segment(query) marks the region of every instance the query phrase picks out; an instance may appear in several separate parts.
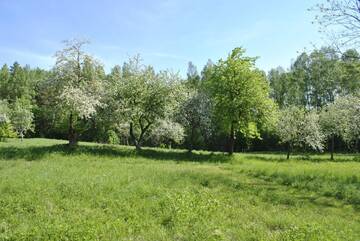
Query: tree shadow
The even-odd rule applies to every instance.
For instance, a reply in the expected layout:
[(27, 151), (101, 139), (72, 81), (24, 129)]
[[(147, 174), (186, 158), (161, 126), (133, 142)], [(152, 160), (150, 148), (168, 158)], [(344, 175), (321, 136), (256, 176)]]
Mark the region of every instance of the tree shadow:
[(325, 195), (320, 190), (314, 190), (310, 191), (305, 189), (298, 188), (287, 185), (280, 184), (272, 181), (266, 181), (257, 178), (253, 178), (251, 180), (234, 179), (230, 177), (235, 173), (227, 175), (218, 175), (198, 173), (191, 173), (187, 175), (200, 185), (206, 188), (218, 188), (225, 187), (233, 190), (233, 192), (239, 192), (244, 193), (250, 196), (258, 197), (262, 201), (274, 205), (282, 205), (298, 207), (302, 205), (312, 204), (318, 207), (329, 208), (327, 207), (340, 208), (349, 205), (353, 207), (355, 211), (360, 212), (360, 203), (355, 199), (348, 199)]
[(139, 151), (129, 147), (114, 146), (108, 145), (86, 145), (80, 144), (75, 147), (70, 147), (66, 144), (56, 144), (49, 146), (38, 146), (20, 147), (12, 146), (0, 147), (0, 161), (23, 159), (29, 161), (41, 160), (48, 155), (55, 153), (67, 156), (74, 156), (84, 154), (100, 157), (110, 157), (114, 158), (129, 157), (135, 158), (140, 157), (153, 160), (174, 161), (180, 162), (221, 163), (230, 162), (232, 158), (226, 154), (218, 153), (206, 153), (194, 152), (190, 153), (186, 151), (174, 150), (170, 151), (166, 150), (145, 148)]
[(286, 159), (286, 154), (281, 155), (277, 156), (271, 155), (265, 156), (261, 154), (257, 155), (255, 154), (251, 154), (253, 155), (247, 155), (246, 157), (250, 159), (257, 160), (273, 162), (279, 162), (300, 161), (306, 161), (318, 163), (321, 162), (360, 162), (360, 156), (356, 155), (351, 155), (345, 156), (347, 155), (343, 155), (336, 157), (335, 155), (334, 160), (330, 160), (330, 155), (328, 156), (313, 156), (306, 154), (298, 154), (295, 156), (290, 157), (290, 160)]

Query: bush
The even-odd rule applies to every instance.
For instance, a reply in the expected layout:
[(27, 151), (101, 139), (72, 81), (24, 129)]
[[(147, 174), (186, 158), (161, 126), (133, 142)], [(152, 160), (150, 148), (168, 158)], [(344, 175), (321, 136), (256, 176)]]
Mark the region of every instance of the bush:
[(13, 128), (11, 124), (7, 122), (0, 122), (0, 141), (3, 141), (7, 138), (12, 138), (16, 137), (16, 133), (13, 130)]
[(108, 130), (110, 131), (107, 131), (107, 143), (110, 144), (118, 144), (120, 143), (119, 138), (116, 132), (112, 130)]

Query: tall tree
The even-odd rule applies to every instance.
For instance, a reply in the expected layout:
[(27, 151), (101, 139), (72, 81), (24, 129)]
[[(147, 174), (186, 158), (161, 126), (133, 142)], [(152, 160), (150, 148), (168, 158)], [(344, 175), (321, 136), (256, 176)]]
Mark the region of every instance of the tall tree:
[(302, 106), (308, 109), (318, 108), (319, 109), (323, 106), (334, 101), (335, 97), (341, 93), (342, 82), (344, 82), (344, 86), (356, 82), (352, 79), (348, 82), (343, 80), (348, 77), (342, 77), (349, 72), (344, 72), (340, 59), (336, 51), (331, 48), (324, 47), (320, 49), (317, 49), (309, 53), (304, 52), (299, 55), (294, 62), (288, 72), (286, 72), (282, 69), (271, 70), (268, 76), (271, 88), (271, 95), (280, 107), (284, 107), (293, 105)]
[(353, 95), (359, 92), (360, 88), (360, 54), (354, 49), (349, 49), (342, 54), (340, 65), (341, 66), (342, 74), (340, 84), (340, 94), (345, 95), (351, 94)]
[(252, 126), (253, 127), (252, 123), (262, 124), (267, 121), (273, 108), (273, 103), (269, 96), (269, 87), (265, 77), (264, 73), (255, 68), (255, 64), (256, 58), (253, 58), (244, 56), (245, 51), (241, 48), (235, 48), (228, 56), (226, 60), (220, 59), (217, 64), (213, 66), (210, 77), (205, 83), (210, 95), (218, 121), (221, 123), (224, 129), (229, 134), (228, 153), (231, 154), (234, 152), (235, 137), (237, 131), (244, 131), (248, 129)]
[(313, 50), (309, 57), (308, 69), (310, 94), (310, 103), (309, 103), (311, 107), (320, 109), (323, 106), (334, 101), (335, 97), (339, 91), (339, 81), (341, 74), (340, 67), (338, 63), (339, 58), (335, 50), (331, 48), (322, 48), (319, 50)]
[(7, 93), (6, 98), (10, 103), (14, 103), (18, 98), (31, 100), (33, 95), (34, 95), (34, 86), (29, 77), (29, 73), (30, 69), (28, 66), (24, 67), (25, 68), (21, 67), (19, 63), (15, 62), (10, 68), (10, 75), (7, 84), (6, 89)]
[(187, 80), (188, 84), (194, 88), (195, 88), (199, 87), (200, 83), (200, 76), (195, 65), (191, 62), (189, 62), (188, 65), (187, 76)]
[(54, 89), (53, 93), (56, 100), (56, 105), (62, 113), (67, 118), (68, 128), (68, 139), (71, 146), (76, 145), (80, 134), (77, 126), (81, 120), (85, 120), (92, 117), (96, 113), (97, 107), (101, 106), (101, 98), (103, 79), (102, 80), (103, 74), (101, 64), (91, 56), (84, 51), (84, 46), (89, 42), (74, 39), (76, 40), (64, 41), (65, 47), (63, 50), (56, 52), (56, 63), (53, 71), (54, 73), (48, 84)]
[(288, 88), (288, 75), (283, 68), (279, 67), (278, 68), (270, 70), (267, 77), (269, 81), (270, 85), (270, 95), (279, 106), (281, 108), (287, 105), (287, 100), (288, 96), (287, 95), (288, 91), (287, 86)]
[(8, 66), (5, 63), (0, 70), (0, 99), (6, 99), (8, 95), (8, 91), (7, 87), (10, 76), (10, 74)]

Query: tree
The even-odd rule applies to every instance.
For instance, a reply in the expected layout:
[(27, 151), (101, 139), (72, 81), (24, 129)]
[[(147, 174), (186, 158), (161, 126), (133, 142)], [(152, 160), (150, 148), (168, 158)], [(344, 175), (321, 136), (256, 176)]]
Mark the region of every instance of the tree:
[(34, 90), (34, 84), (32, 79), (31, 81), (30, 74), (31, 70), (29, 66), (22, 67), (18, 62), (16, 62), (10, 67), (9, 74), (10, 74), (6, 85), (6, 89), (7, 93), (6, 98), (11, 104), (15, 102), (17, 98), (18, 99), (24, 99), (31, 100), (35, 93)]
[(97, 112), (97, 107), (101, 106), (101, 99), (103, 76), (104, 75), (101, 64), (88, 54), (84, 52), (83, 47), (89, 42), (76, 40), (65, 41), (65, 47), (63, 50), (56, 52), (56, 63), (53, 72), (53, 76), (48, 83), (54, 90), (56, 105), (60, 110), (62, 114), (66, 116), (68, 121), (68, 135), (69, 145), (73, 146), (77, 144), (79, 134), (77, 129), (77, 125), (80, 120), (85, 120), (90, 118)]
[(0, 99), (6, 99), (8, 94), (7, 86), (9, 79), (10, 75), (8, 66), (5, 64), (4, 64), (1, 69), (0, 72)]
[(248, 57), (244, 56), (245, 51), (241, 48), (235, 48), (229, 55), (226, 60), (220, 59), (217, 64), (212, 67), (210, 77), (205, 84), (212, 102), (217, 119), (224, 129), (229, 135), (228, 153), (231, 154), (234, 152), (235, 137), (237, 131), (243, 131), (249, 128), (251, 123), (256, 123), (260, 125), (266, 122), (272, 111), (274, 106), (272, 101), (269, 97), (269, 87), (265, 77), (264, 73), (255, 68), (255, 58)]
[(129, 132), (130, 138), (137, 150), (140, 150), (143, 142), (150, 130), (150, 128), (160, 120), (171, 116), (177, 108), (177, 102), (175, 90), (175, 87), (179, 79), (178, 75), (170, 73), (166, 71), (155, 73), (154, 69), (150, 66), (143, 66), (139, 56), (136, 56), (125, 63), (123, 69), (123, 76), (117, 87), (117, 92), (115, 96), (117, 102), (118, 108), (116, 112), (118, 113), (118, 122), (129, 124)]
[(11, 123), (13, 124), (14, 128), (22, 140), (27, 132), (29, 131), (33, 131), (34, 129), (33, 120), (34, 116), (32, 112), (31, 111), (31, 105), (25, 101), (27, 100), (22, 99), (17, 99), (13, 105), (11, 112)]
[(174, 122), (170, 120), (160, 120), (155, 126), (151, 132), (151, 136), (150, 134), (151, 139), (154, 144), (159, 145), (164, 144), (171, 148), (171, 143), (177, 144), (181, 144), (184, 139), (185, 135), (185, 132), (183, 127), (178, 123)]
[(270, 84), (270, 95), (279, 106), (281, 108), (287, 105), (287, 97), (288, 91), (287, 86), (288, 88), (288, 75), (283, 68), (279, 67), (278, 68), (270, 70), (270, 71), (267, 77)]
[(291, 106), (281, 110), (277, 126), (277, 133), (280, 139), (281, 143), (286, 143), (288, 147), (287, 159), (289, 159), (293, 147), (309, 147), (314, 150), (323, 151), (323, 143), (324, 135), (322, 134), (319, 122), (319, 117), (315, 111), (307, 111), (303, 108), (298, 107), (294, 106)]
[(320, 31), (327, 33), (330, 38), (337, 46), (342, 47), (346, 46), (359, 47), (360, 41), (360, 0), (328, 0), (323, 4), (318, 4), (312, 9), (318, 12), (318, 14), (315, 18), (315, 21), (320, 25)]
[(199, 87), (200, 83), (200, 75), (198, 73), (196, 66), (191, 62), (188, 63), (187, 78), (187, 83), (191, 86), (195, 88)]
[(323, 106), (334, 101), (335, 97), (339, 91), (339, 81), (341, 74), (339, 63), (339, 58), (335, 50), (331, 48), (326, 48), (324, 47), (319, 50), (315, 50), (310, 53), (308, 67), (309, 65), (309, 74), (310, 96), (310, 106), (319, 109)]
[(10, 122), (10, 109), (9, 109), (7, 101), (3, 100), (0, 100), (0, 141), (2, 141), (6, 138), (9, 138), (16, 137), (16, 133), (13, 131), (13, 127)]
[(200, 147), (200, 143), (196, 141), (201, 136), (204, 140), (209, 139), (212, 131), (211, 108), (211, 103), (209, 98), (205, 92), (199, 90), (193, 89), (188, 88), (185, 92), (187, 95), (186, 99), (181, 105), (178, 118), (180, 123), (185, 127), (187, 147), (190, 153), (196, 145)]
[(184, 126), (186, 135), (185, 143), (190, 153), (196, 145), (199, 149), (205, 141), (210, 138), (211, 132), (211, 105), (210, 100), (208, 96), (204, 90), (202, 84), (204, 80), (200, 78), (195, 66), (190, 61), (189, 63), (187, 77), (187, 79), (182, 86), (184, 89), (179, 92), (184, 96), (184, 100), (181, 104), (179, 112), (177, 116), (178, 121)]
[(341, 120), (341, 125), (339, 125), (340, 130), (341, 130), (344, 141), (350, 144), (355, 142), (355, 147), (357, 151), (359, 147), (360, 131), (360, 98), (356, 96), (348, 95), (349, 96), (344, 96), (337, 99), (335, 103), (335, 107), (338, 111), (338, 116), (340, 122)]
[(286, 72), (282, 69), (272, 69), (268, 75), (268, 79), (270, 83), (272, 98), (278, 103), (281, 108), (293, 105), (302, 106), (308, 109), (316, 108), (319, 109), (323, 106), (334, 101), (335, 97), (343, 91), (342, 86), (346, 87), (356, 85), (357, 79), (352, 78), (348, 79), (349, 76), (342, 66), (342, 62), (338, 54), (333, 48), (323, 47), (324, 48), (314, 50), (309, 53), (304, 52), (299, 55), (291, 66), (290, 70)]
[(340, 91), (339, 91), (341, 95), (353, 95), (359, 92), (360, 88), (360, 54), (354, 49), (349, 49), (342, 54), (341, 58), (340, 67), (341, 65), (342, 74), (340, 80)]
[[(327, 138), (330, 139), (330, 145), (331, 160), (334, 160), (335, 137), (343, 137), (344, 135), (345, 126), (347, 122), (347, 120), (343, 118), (347, 115), (344, 115), (346, 111), (346, 109), (341, 109), (344, 107), (341, 103), (343, 102), (338, 99), (333, 103), (331, 103), (324, 107), (320, 113), (320, 123), (322, 131)], [(342, 98), (341, 96), (340, 99)]]

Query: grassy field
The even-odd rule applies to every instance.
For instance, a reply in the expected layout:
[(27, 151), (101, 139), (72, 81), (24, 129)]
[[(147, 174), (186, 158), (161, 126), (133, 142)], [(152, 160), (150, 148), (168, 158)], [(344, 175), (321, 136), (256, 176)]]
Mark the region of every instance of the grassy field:
[(64, 141), (41, 139), (34, 139), (22, 141), (12, 140), (0, 144), (0, 240), (327, 240), (360, 240), (360, 159), (350, 155), (336, 156), (336, 162), (327, 161), (328, 156), (319, 155), (304, 158), (297, 156), (287, 162), (284, 155), (268, 154), (237, 154), (231, 157), (218, 153), (198, 152), (189, 154), (184, 151), (170, 151), (158, 149), (146, 149), (139, 153), (134, 152), (133, 148), (82, 143), (76, 150), (68, 150)]

